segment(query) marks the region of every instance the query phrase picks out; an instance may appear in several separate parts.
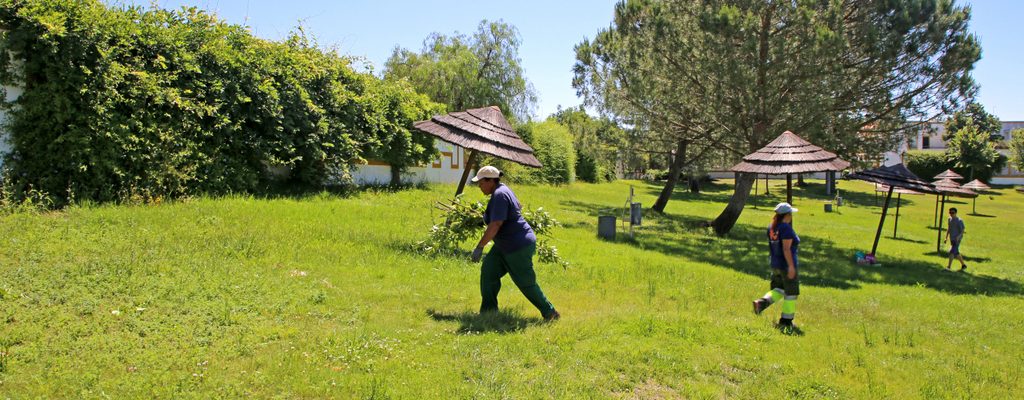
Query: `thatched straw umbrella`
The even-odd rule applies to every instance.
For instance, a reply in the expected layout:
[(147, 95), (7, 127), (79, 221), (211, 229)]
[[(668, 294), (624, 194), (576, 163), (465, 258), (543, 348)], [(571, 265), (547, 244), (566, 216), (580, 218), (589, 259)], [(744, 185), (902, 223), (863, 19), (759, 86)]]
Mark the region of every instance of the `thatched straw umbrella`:
[(416, 122), (413, 127), (423, 132), (430, 134), (455, 145), (472, 150), (465, 164), (465, 169), (456, 192), (457, 196), (462, 193), (470, 172), (475, 166), (478, 152), (487, 154), (532, 167), (541, 167), (541, 162), (533, 155), (533, 149), (520, 138), (497, 106), (492, 106), (435, 116), (431, 120)]
[(888, 189), (876, 235), (872, 246), (871, 255), (875, 255), (893, 192), (897, 187), (914, 191), (920, 193), (936, 193), (935, 188), (927, 182), (923, 181), (910, 171), (902, 164), (897, 164), (892, 166), (885, 166), (869, 170), (861, 171), (849, 175), (849, 178), (862, 180), (887, 185)]
[(730, 169), (735, 172), (739, 172), (772, 175), (785, 174), (787, 178), (787, 202), (792, 203), (792, 174), (833, 171), (841, 171), (849, 167), (850, 163), (841, 159), (835, 154), (813, 145), (790, 131), (786, 131), (781, 135), (762, 149), (744, 157), (742, 162)]
[[(959, 181), (965, 179), (961, 176), (950, 169), (947, 170), (931, 178), (936, 181), (944, 180), (948, 180)], [(939, 205), (941, 196), (937, 196), (936, 199), (935, 210), (933, 218), (934, 220), (934, 226), (938, 226), (939, 220), (942, 216), (939, 212)]]
[[(989, 186), (977, 179), (974, 180), (964, 185), (961, 187), (966, 188), (979, 193), (985, 192), (992, 188)], [(976, 214), (976, 203), (977, 197), (975, 197), (973, 202), (972, 209), (972, 214)]]
[(969, 189), (966, 189), (962, 187), (956, 182), (951, 179), (941, 179), (933, 183), (941, 198), (941, 208), (939, 213), (938, 222), (937, 252), (941, 251), (941, 243), (943, 227), (943, 220), (942, 216), (945, 212), (946, 197), (951, 196), (969, 198), (974, 198), (978, 196), (977, 194)]
[(934, 180), (950, 179), (956, 181), (964, 179), (964, 177), (958, 174), (950, 169), (947, 170), (933, 177)]

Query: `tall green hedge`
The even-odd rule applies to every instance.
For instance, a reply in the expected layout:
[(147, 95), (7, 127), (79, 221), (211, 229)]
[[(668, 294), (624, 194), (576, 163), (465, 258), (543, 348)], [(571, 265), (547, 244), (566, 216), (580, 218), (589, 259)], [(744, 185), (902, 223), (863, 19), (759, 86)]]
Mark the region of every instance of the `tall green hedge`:
[(394, 160), (400, 168), (430, 159), (434, 152), (431, 139), (410, 133), (411, 121), (427, 117), (440, 109), (402, 83), (384, 84), (371, 75), (355, 73), (346, 57), (319, 48), (299, 32), (281, 43), (258, 39), (241, 26), (227, 24), (193, 7), (175, 11), (108, 7), (96, 0), (0, 0), (0, 26), (5, 31), (0, 39), (0, 82), (24, 88), (24, 92), (14, 103), (6, 104), (12, 152), (6, 156), (5, 167), (10, 168), (10, 184), (17, 190), (38, 189), (52, 194), (60, 204), (72, 196), (100, 201), (115, 200), (128, 196), (173, 197), (197, 193), (217, 193), (259, 190), (266, 182), (270, 166), (288, 166), (294, 184), (319, 185), (367, 156)]
[[(932, 181), (933, 177), (943, 172), (948, 169), (950, 169), (966, 178), (970, 175), (969, 169), (955, 167), (955, 161), (950, 161), (945, 152), (929, 151), (909, 151), (904, 158), (904, 162), (908, 169), (923, 180), (928, 181)], [(1001, 154), (994, 168), (985, 169), (981, 169), (974, 171), (974, 178), (979, 179), (985, 182), (989, 182), (994, 175), (1006, 165), (1007, 157)], [(962, 183), (968, 183), (964, 181)]]

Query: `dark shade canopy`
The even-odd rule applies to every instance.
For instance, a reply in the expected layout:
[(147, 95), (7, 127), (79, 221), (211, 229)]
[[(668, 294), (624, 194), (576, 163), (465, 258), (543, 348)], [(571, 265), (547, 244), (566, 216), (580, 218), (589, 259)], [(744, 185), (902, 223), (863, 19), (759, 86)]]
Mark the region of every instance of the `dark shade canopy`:
[[(917, 195), (924, 195), (925, 193), (920, 192), (900, 187), (896, 187), (894, 190), (894, 193), (902, 194)], [(888, 192), (891, 186), (888, 185), (880, 184), (876, 186), (876, 192)]]
[(892, 166), (885, 166), (863, 171), (859, 171), (849, 175), (849, 179), (857, 179), (880, 184), (897, 188), (909, 189), (916, 192), (931, 194), (939, 194), (933, 185), (927, 182), (923, 181), (902, 164), (897, 164)]
[(786, 131), (781, 135), (762, 149), (743, 157), (743, 161), (730, 169), (735, 172), (766, 174), (792, 174), (831, 171), (841, 171), (849, 167), (850, 163), (841, 159), (835, 154), (813, 145), (790, 131)]
[(981, 181), (977, 179), (961, 186), (965, 188), (978, 191), (990, 190), (990, 186), (987, 185)]
[(955, 180), (962, 180), (963, 176), (960, 175), (951, 170), (947, 169), (947, 170), (933, 177), (933, 179), (938, 180), (948, 179)]
[(941, 179), (932, 183), (939, 192), (945, 195), (960, 197), (966, 197), (970, 198), (979, 196), (976, 193), (969, 189), (964, 188), (958, 183), (950, 179)]
[(531, 167), (541, 167), (540, 161), (534, 156), (532, 147), (525, 143), (515, 132), (498, 107), (492, 106), (435, 116), (431, 120), (416, 122), (413, 126), (419, 130), (461, 147), (474, 150)]

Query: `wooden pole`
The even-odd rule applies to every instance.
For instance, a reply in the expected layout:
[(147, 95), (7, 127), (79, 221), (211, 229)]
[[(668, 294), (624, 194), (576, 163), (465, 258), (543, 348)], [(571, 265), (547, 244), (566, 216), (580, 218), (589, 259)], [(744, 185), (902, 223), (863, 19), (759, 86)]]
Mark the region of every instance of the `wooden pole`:
[(901, 193), (897, 193), (898, 196), (897, 203), (895, 218), (894, 223), (894, 231), (893, 238), (896, 239), (897, 237), (898, 224), (900, 213), (901, 197)]
[(787, 183), (787, 201), (790, 205), (794, 204), (792, 202), (792, 174), (788, 174), (786, 175)]
[(972, 214), (977, 214), (976, 211), (976, 203), (977, 197), (974, 197), (973, 200), (972, 210)]
[(938, 228), (937, 233), (938, 231), (937, 242), (937, 252), (941, 252), (941, 251), (943, 220), (941, 217), (941, 214), (945, 212), (945, 208), (946, 196), (942, 194), (941, 208), (940, 216), (938, 220)]
[(884, 224), (884, 221), (886, 217), (888, 208), (894, 188), (893, 186), (890, 186), (884, 204), (880, 220), (872, 248), (871, 255), (875, 255)]
[(754, 207), (756, 210), (758, 206), (758, 202), (757, 202), (759, 194), (759, 178), (758, 180), (755, 174), (755, 180), (754, 201)]
[(476, 163), (477, 154), (477, 150), (472, 150), (465, 164), (465, 169), (463, 173), (456, 192), (454, 196), (458, 196), (463, 193), (466, 183), (469, 177), (470, 171), (474, 168), (474, 164)]
[(939, 206), (939, 200), (941, 196), (941, 194), (937, 194), (939, 195), (936, 195), (936, 201), (934, 214), (933, 219), (933, 225), (931, 226), (938, 226)]
[(766, 190), (765, 194), (768, 195), (770, 195), (769, 182), (769, 175), (765, 173)]

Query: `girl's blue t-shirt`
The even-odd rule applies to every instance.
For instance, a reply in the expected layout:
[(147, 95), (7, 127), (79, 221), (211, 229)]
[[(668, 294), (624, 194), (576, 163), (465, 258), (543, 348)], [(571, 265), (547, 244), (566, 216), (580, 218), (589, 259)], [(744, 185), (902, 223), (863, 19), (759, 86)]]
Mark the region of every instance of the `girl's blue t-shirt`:
[(798, 256), (798, 246), (800, 242), (799, 236), (796, 233), (791, 224), (785, 223), (781, 223), (776, 226), (776, 232), (777, 236), (773, 237), (770, 225), (767, 232), (770, 246), (769, 245), (771, 264), (772, 268), (784, 269), (788, 268), (783, 252), (782, 240), (793, 240), (791, 248), (791, 252), (795, 268), (799, 267)]

